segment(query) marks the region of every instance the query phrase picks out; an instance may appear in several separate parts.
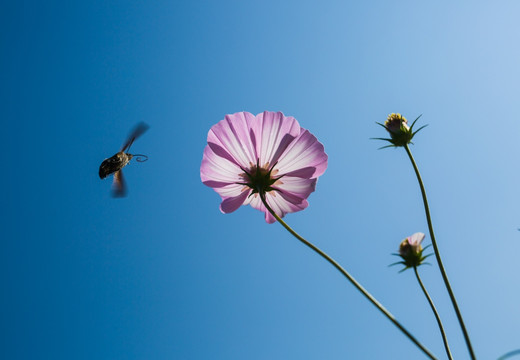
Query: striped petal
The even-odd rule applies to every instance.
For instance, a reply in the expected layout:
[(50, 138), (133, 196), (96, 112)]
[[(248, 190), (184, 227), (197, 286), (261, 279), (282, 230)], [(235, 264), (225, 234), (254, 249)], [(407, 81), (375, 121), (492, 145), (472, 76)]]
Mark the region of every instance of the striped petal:
[[(324, 147), (308, 130), (304, 130), (299, 137), (294, 140), (281, 156), (275, 168), (279, 170), (279, 174), (284, 174), (309, 178), (315, 178), (323, 174), (327, 166), (328, 157), (324, 151)], [(308, 172), (302, 172), (302, 170), (308, 170)]]
[(226, 115), (225, 119), (213, 126), (210, 130), (207, 137), (208, 145), (216, 155), (221, 157), (241, 167), (248, 167), (252, 164), (256, 164), (256, 151), (251, 140), (250, 132), (251, 126), (255, 119), (254, 115), (247, 112), (241, 112), (230, 115)]
[(236, 196), (224, 198), (223, 199), (222, 203), (220, 205), (220, 209), (222, 213), (229, 213), (233, 212), (237, 209), (242, 205), (244, 204), (244, 202), (249, 194), (249, 192), (245, 191)]
[[(308, 205), (308, 203), (305, 199), (301, 199), (301, 200), (297, 205), (287, 200), (282, 194), (271, 191), (266, 194), (266, 201), (276, 214), (282, 218), (288, 213), (295, 212), (305, 209)], [(267, 209), (262, 202), (260, 196), (256, 194), (249, 198), (247, 202), (249, 202), (252, 207), (261, 211), (265, 213), (265, 218), (266, 222), (271, 223), (275, 222), (276, 220), (273, 216)]]
[(238, 182), (241, 179), (239, 175), (242, 171), (236, 163), (219, 156), (208, 146), (206, 145), (201, 166), (201, 179), (203, 183), (209, 186), (214, 187), (211, 183), (218, 183), (229, 184)]
[(280, 112), (272, 112), (266, 111), (256, 116), (256, 121), (252, 129), (260, 166), (267, 164), (274, 165), (281, 155), (300, 133), (301, 131), (299, 124), (293, 117), (286, 117)]
[[(288, 177), (284, 177), (278, 181), (279, 183), (274, 188), (279, 190), (281, 194), (285, 194), (289, 202), (294, 196), (302, 200), (307, 198), (311, 193), (315, 191), (317, 179), (310, 179), (295, 177)], [(295, 200), (291, 202), (298, 201)]]

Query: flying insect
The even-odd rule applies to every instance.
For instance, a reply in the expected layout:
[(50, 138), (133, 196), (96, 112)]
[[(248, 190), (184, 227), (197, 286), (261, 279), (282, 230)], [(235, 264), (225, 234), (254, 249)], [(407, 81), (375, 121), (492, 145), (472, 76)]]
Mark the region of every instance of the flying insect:
[(132, 158), (136, 157), (136, 161), (143, 162), (149, 158), (145, 155), (139, 154), (130, 154), (129, 151), (131, 146), (136, 139), (148, 130), (149, 126), (143, 122), (141, 122), (133, 129), (118, 153), (109, 158), (105, 159), (101, 164), (99, 170), (99, 175), (100, 179), (103, 179), (114, 173), (112, 189), (112, 195), (115, 197), (124, 197), (126, 194), (126, 185), (123, 177), (122, 168), (129, 164)]

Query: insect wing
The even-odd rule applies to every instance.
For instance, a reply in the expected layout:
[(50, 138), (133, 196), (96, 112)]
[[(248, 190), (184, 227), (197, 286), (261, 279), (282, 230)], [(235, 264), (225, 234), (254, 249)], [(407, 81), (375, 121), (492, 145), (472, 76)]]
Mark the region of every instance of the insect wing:
[(127, 151), (135, 140), (145, 132), (147, 131), (149, 127), (146, 123), (142, 122), (141, 122), (133, 129), (125, 143), (123, 145), (120, 151)]
[(122, 170), (118, 170), (118, 171), (114, 173), (114, 178), (112, 188), (112, 193), (113, 197), (122, 197), (126, 196), (126, 186), (123, 175)]

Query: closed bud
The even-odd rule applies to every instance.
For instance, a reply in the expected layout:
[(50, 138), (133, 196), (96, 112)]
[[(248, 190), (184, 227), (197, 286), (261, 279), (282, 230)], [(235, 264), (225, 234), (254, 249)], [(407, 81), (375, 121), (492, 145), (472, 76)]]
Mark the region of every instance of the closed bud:
[(391, 133), (389, 134), (395, 134), (397, 135), (403, 132), (405, 132), (409, 131), (409, 128), (407, 119), (405, 118), (400, 114), (393, 113), (388, 116), (388, 117), (384, 124), (386, 129)]
[(404, 239), (401, 243), (399, 247), (399, 254), (394, 254), (401, 257), (403, 261), (394, 264), (402, 264), (406, 266), (403, 270), (421, 265), (427, 256), (423, 256), (423, 252), (424, 250), (421, 244), (425, 237), (425, 234), (418, 232)]
[(389, 142), (393, 145), (388, 145), (388, 147), (397, 147), (401, 146), (403, 147), (410, 143), (417, 132), (427, 125), (421, 127), (415, 131), (413, 131), (413, 127), (420, 116), (409, 126), (406, 118), (400, 114), (396, 113), (391, 113), (387, 118), (384, 124), (378, 123), (386, 129), (390, 135), (390, 139), (384, 138), (377, 138), (375, 139), (384, 140)]
[(391, 137), (392, 143), (396, 146), (403, 146), (411, 142), (414, 135), (407, 123), (409, 122), (401, 114), (391, 113), (385, 122), (384, 126), (389, 133)]

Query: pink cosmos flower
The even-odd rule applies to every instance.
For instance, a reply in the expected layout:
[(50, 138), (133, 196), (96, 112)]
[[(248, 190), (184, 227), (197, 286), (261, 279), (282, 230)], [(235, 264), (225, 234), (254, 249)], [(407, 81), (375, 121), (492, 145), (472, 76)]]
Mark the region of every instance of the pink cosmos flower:
[(205, 148), (201, 165), (201, 179), (204, 184), (214, 189), (223, 199), (219, 209), (224, 213), (231, 213), (243, 205), (249, 205), (264, 212), (266, 222), (272, 223), (276, 220), (263, 205), (259, 193), (265, 194), (267, 202), (274, 212), (281, 217), (288, 213), (304, 210), (308, 205), (307, 198), (315, 189), (317, 179), (326, 170), (328, 158), (321, 143), (307, 130), (301, 128), (297, 120), (280, 112), (266, 111), (255, 116), (248, 112), (240, 112), (227, 116), (210, 129), (207, 139), (208, 144)]

